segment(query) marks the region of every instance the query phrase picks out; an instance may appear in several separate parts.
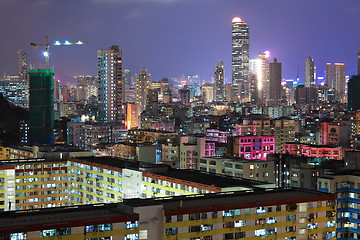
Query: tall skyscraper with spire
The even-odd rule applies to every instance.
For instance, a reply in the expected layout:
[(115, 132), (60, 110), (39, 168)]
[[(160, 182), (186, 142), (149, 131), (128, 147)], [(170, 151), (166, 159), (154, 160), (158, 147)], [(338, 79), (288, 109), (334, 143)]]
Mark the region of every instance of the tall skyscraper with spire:
[(224, 98), (224, 68), (222, 60), (221, 62), (220, 60), (217, 66), (215, 66), (214, 73), (214, 93), (215, 101), (222, 101)]
[(249, 26), (243, 21), (239, 17), (235, 17), (232, 21), (232, 84), (236, 98), (239, 100), (249, 99), (250, 90), (249, 79), (249, 33)]
[(312, 58), (308, 56), (305, 63), (305, 77), (304, 84), (305, 82), (305, 87), (315, 87), (315, 66), (314, 62)]
[(125, 96), (125, 88), (124, 79), (122, 75), (122, 53), (117, 45), (113, 45), (110, 49), (104, 49), (98, 50), (98, 94), (99, 116), (99, 122), (123, 122), (125, 119), (125, 108), (123, 107)]

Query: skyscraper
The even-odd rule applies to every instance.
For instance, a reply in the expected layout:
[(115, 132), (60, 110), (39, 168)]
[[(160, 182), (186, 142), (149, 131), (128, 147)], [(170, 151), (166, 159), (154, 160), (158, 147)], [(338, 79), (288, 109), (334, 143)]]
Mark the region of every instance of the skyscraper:
[(249, 26), (243, 21), (239, 17), (235, 17), (232, 21), (232, 83), (234, 90), (235, 95), (238, 99), (237, 100), (249, 99), (249, 84), (248, 80), (249, 68)]
[(215, 101), (222, 101), (224, 98), (224, 68), (222, 60), (221, 62), (220, 60), (217, 66), (215, 66), (214, 73), (214, 93)]
[(99, 115), (99, 122), (123, 122), (125, 119), (124, 115), (125, 115), (123, 104), (124, 104), (125, 94), (125, 87), (124, 80), (122, 76), (122, 53), (117, 45), (113, 45), (110, 49), (104, 49), (98, 50), (98, 93)]
[(142, 67), (140, 75), (139, 73), (135, 75), (136, 81), (136, 102), (140, 107), (140, 112), (142, 112), (145, 110), (147, 97), (148, 91), (150, 87), (151, 77), (151, 75), (147, 73), (147, 69), (143, 68)]
[(132, 84), (131, 73), (132, 72), (128, 69), (124, 69), (123, 74), (124, 79), (126, 88), (130, 88)]
[(258, 53), (258, 58), (260, 61), (260, 67), (258, 85), (260, 95), (259, 97), (267, 101), (269, 100), (269, 91), (268, 93), (269, 85), (269, 65), (270, 53), (269, 51), (265, 51), (265, 52)]
[(315, 87), (315, 65), (313, 59), (311, 57), (307, 57), (305, 64), (305, 77), (304, 84), (305, 82), (305, 87)]
[(28, 74), (27, 72), (28, 68), (27, 61), (27, 57), (25, 51), (23, 49), (19, 49), (18, 52), (18, 68), (19, 80), (28, 80)]
[(359, 95), (360, 89), (360, 75), (355, 75), (351, 77), (348, 83), (348, 106), (349, 110), (355, 111), (356, 110), (360, 110), (360, 99), (358, 95)]
[(345, 67), (344, 63), (335, 63), (333, 67), (333, 87), (335, 90), (338, 99), (340, 99), (344, 96), (345, 92)]
[(269, 99), (270, 105), (274, 105), (278, 104), (281, 100), (281, 92), (282, 88), (281, 84), (282, 72), (282, 68), (281, 63), (277, 63), (277, 58), (274, 58), (274, 62), (270, 63), (269, 72)]
[[(269, 50), (264, 52), (258, 53), (258, 58), (256, 59), (250, 59), (249, 64), (249, 72), (251, 75), (249, 78), (251, 89), (251, 93), (254, 93), (255, 90), (254, 87), (255, 80), (257, 85), (256, 87), (258, 98), (263, 100), (265, 101), (269, 101), (269, 60), (270, 54)], [(253, 96), (251, 96), (251, 99), (253, 99)]]
[(331, 88), (333, 88), (332, 81), (332, 64), (330, 63), (326, 63), (325, 74), (325, 86)]
[(54, 143), (54, 79), (54, 70), (29, 70), (30, 88), (29, 108), (30, 114), (30, 126), (29, 130), (30, 144), (38, 143), (43, 144), (50, 144)]

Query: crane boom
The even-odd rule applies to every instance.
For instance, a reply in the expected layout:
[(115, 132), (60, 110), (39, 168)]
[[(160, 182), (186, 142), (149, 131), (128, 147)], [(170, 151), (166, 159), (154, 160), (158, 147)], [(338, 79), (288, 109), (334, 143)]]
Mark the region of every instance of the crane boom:
[(35, 48), (38, 46), (43, 46), (47, 47), (45, 49), (44, 55), (46, 59), (46, 68), (49, 68), (49, 47), (52, 46), (62, 46), (79, 45), (88, 44), (88, 42), (86, 41), (77, 41), (71, 42), (67, 40), (63, 42), (57, 41), (56, 41), (53, 43), (49, 43), (48, 39), (48, 35), (46, 35), (45, 39), (45, 43), (31, 43), (29, 44)]

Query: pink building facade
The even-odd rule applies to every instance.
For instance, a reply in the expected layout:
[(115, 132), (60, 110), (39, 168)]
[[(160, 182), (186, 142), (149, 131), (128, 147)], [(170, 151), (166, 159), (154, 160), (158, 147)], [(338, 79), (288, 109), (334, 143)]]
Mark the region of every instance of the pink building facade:
[(336, 160), (340, 160), (343, 159), (344, 155), (344, 149), (341, 147), (318, 146), (314, 145), (310, 145), (298, 143), (284, 143), (283, 148), (283, 153), (292, 155), (301, 156), (320, 158), (327, 158)]
[(271, 153), (275, 153), (275, 140), (274, 136), (239, 136), (234, 139), (234, 155), (238, 157), (242, 157), (246, 159), (251, 159), (266, 160), (266, 158), (267, 154)]
[(207, 129), (206, 132), (206, 139), (207, 141), (211, 141), (223, 143), (227, 143), (227, 139), (230, 135), (231, 137), (231, 132), (221, 131), (217, 129)]

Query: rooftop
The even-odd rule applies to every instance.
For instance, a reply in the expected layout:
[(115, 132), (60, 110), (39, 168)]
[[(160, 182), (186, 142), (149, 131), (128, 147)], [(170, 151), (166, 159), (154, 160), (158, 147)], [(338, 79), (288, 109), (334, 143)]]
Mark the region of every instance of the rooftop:
[(55, 226), (58, 228), (63, 227), (84, 226), (85, 222), (87, 225), (102, 224), (109, 223), (119, 221), (117, 222), (133, 221), (138, 219), (138, 215), (117, 204), (96, 204), (94, 205), (83, 205), (64, 207), (14, 211), (2, 212), (0, 215), (0, 233), (24, 232), (33, 231), (34, 229), (48, 229)]
[(125, 168), (130, 169), (157, 174), (168, 177), (182, 180), (206, 185), (220, 188), (241, 187), (253, 189), (259, 185), (263, 185), (266, 183), (244, 179), (236, 178), (220, 174), (209, 173), (201, 172), (196, 170), (184, 169), (174, 169), (167, 165), (163, 164), (155, 164), (144, 162), (135, 161), (127, 160), (119, 158), (107, 157), (77, 157), (76, 159), (83, 161), (95, 163), (109, 166), (121, 169)]

